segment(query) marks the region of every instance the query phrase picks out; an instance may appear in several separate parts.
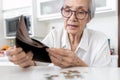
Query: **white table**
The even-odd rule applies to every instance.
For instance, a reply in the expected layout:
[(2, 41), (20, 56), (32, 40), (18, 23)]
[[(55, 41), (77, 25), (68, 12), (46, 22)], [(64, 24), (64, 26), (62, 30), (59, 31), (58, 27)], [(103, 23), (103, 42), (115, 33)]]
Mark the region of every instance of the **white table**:
[[(21, 68), (17, 66), (1, 66), (0, 69), (0, 80), (120, 80), (120, 68), (90, 68), (80, 67), (70, 68), (62, 69), (54, 67), (44, 67), (46, 66), (40, 67), (41, 66), (27, 68), (23, 69), (25, 68)], [(73, 77), (74, 78), (68, 78), (69, 75), (69, 77), (74, 75), (78, 75)], [(68, 73), (68, 72), (72, 72), (73, 73)], [(67, 75), (67, 77), (64, 76)], [(52, 76), (54, 77), (51, 77)]]
[[(3, 57), (0, 57), (0, 66), (17, 66), (15, 65), (9, 61), (7, 56)], [(117, 62), (118, 64), (117, 60), (118, 62), (118, 56), (116, 55), (111, 55), (112, 60), (111, 63), (111, 67), (117, 67)], [(43, 65), (44, 67), (44, 64), (40, 64)]]

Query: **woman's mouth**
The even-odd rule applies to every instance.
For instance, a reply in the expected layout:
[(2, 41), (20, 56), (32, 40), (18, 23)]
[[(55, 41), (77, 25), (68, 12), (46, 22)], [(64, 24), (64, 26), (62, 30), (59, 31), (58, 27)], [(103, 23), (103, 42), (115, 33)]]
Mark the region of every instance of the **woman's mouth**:
[(70, 29), (74, 29), (78, 28), (78, 25), (67, 24), (69, 25), (66, 26)]

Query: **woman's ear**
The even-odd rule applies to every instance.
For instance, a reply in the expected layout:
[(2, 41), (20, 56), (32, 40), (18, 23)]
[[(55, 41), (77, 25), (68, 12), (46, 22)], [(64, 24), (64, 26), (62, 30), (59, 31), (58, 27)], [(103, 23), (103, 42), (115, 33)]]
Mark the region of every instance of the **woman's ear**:
[(88, 16), (87, 22), (88, 24), (91, 20), (91, 16), (89, 14)]

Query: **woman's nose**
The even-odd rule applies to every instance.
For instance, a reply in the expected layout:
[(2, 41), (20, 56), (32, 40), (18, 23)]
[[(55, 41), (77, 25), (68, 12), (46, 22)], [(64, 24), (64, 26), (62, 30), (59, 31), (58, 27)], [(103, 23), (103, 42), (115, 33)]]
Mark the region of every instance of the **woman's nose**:
[(76, 22), (78, 20), (74, 11), (71, 15), (71, 17), (69, 19), (72, 21)]

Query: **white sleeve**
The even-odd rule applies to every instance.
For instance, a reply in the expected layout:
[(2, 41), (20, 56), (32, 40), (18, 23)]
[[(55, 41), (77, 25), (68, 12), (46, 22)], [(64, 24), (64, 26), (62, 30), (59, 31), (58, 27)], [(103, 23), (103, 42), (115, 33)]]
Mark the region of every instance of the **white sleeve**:
[(43, 39), (42, 43), (43, 43), (49, 47), (53, 47), (54, 45), (54, 43), (53, 32), (51, 32)]
[(100, 45), (99, 49), (98, 49), (95, 57), (94, 60), (93, 64), (90, 66), (97, 67), (106, 67), (111, 65), (111, 57), (109, 48), (108, 43), (108, 42), (107, 38), (102, 38), (102, 42), (98, 45)]

